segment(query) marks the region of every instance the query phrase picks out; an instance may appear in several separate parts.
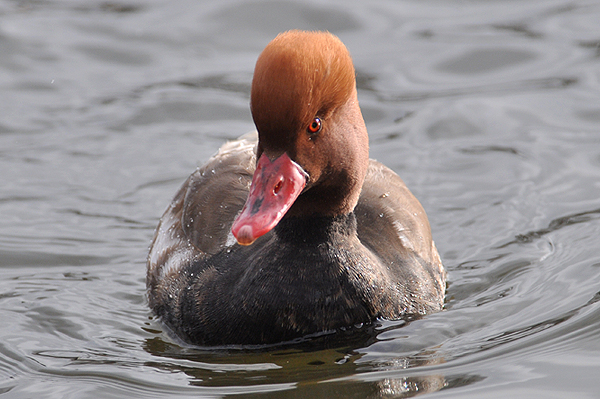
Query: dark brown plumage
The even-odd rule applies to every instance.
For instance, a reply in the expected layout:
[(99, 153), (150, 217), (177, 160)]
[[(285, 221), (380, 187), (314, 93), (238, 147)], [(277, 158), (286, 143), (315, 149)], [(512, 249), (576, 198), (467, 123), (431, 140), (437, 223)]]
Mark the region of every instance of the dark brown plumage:
[[(330, 33), (291, 31), (280, 35), (268, 45), (257, 61), (251, 96), (251, 109), (258, 133), (224, 145), (214, 157), (186, 181), (161, 219), (149, 254), (147, 281), (149, 305), (166, 325), (185, 341), (199, 345), (263, 344), (280, 342), (311, 334), (374, 321), (378, 318), (397, 319), (417, 316), (442, 309), (445, 284), (445, 273), (431, 236), (428, 220), (420, 204), (394, 172), (368, 157), (368, 136), (358, 104), (352, 63), (346, 47)], [(309, 127), (317, 119), (321, 128), (315, 133)], [(282, 178), (271, 183), (269, 176), (278, 176), (280, 165)], [(276, 218), (270, 225), (262, 221), (267, 216)], [(283, 194), (286, 205), (278, 205)], [(295, 188), (285, 191), (294, 180)], [(231, 233), (232, 224), (239, 243)], [(249, 208), (240, 214), (245, 202)], [(254, 188), (248, 196), (251, 180)]]

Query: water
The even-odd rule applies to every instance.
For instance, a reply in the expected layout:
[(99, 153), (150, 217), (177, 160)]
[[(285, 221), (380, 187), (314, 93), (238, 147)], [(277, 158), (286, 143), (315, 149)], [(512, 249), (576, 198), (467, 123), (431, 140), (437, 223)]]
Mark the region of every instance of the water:
[[(523, 397), (594, 398), (600, 390), (600, 56), (600, 3), (596, 1), (319, 1), (303, 2), (213, 1), (4, 1), (0, 1), (0, 346), (0, 394), (5, 398), (216, 397), (399, 397), (427, 393), (433, 397), (480, 398)], [(327, 29), (340, 36), (352, 52), (359, 78), (359, 95), (371, 137), (371, 155), (398, 171), (424, 205), (449, 276), (446, 311), (409, 323), (386, 323), (329, 341), (262, 351), (226, 351), (183, 348), (167, 337), (146, 307), (144, 278), (147, 248), (160, 215), (185, 178), (226, 140), (253, 129), (247, 101), (254, 60), (268, 41), (287, 28)]]

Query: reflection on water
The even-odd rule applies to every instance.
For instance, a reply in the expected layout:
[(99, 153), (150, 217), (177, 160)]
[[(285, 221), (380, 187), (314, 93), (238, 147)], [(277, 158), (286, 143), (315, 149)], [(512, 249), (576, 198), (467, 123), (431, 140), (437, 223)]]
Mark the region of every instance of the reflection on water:
[[(569, 396), (596, 397), (599, 387), (596, 376), (600, 363), (600, 199), (600, 26), (600, 5), (594, 1), (524, 1), (418, 2), (410, 1), (348, 2), (322, 1), (128, 2), (75, 0), (67, 2), (0, 1), (0, 215), (0, 393), (5, 397), (291, 397), (408, 397), (440, 390), (445, 397)], [(338, 34), (350, 49), (356, 66), (360, 101), (370, 133), (371, 155), (396, 170), (424, 205), (449, 276), (445, 311), (406, 323), (383, 323), (270, 348), (191, 348), (174, 342), (152, 317), (145, 303), (145, 257), (157, 220), (183, 180), (225, 141), (253, 129), (248, 103), (253, 66), (259, 52), (278, 32), (289, 28), (326, 29)]]
[[(369, 365), (367, 369), (383, 371), (389, 376), (357, 384), (354, 376), (361, 371), (360, 359), (365, 355), (360, 351), (376, 342), (378, 333), (404, 328), (405, 322), (396, 322), (387, 327), (377, 326), (366, 326), (352, 330), (305, 340), (298, 343), (272, 347), (237, 349), (208, 349), (184, 347), (156, 338), (146, 340), (144, 349), (155, 356), (166, 359), (159, 362), (155, 361), (150, 365), (173, 373), (184, 373), (189, 376), (191, 385), (205, 387), (222, 387), (239, 385), (240, 378), (246, 387), (260, 387), (266, 384), (279, 386), (282, 390), (298, 388), (301, 392), (289, 392), (294, 397), (316, 395), (322, 397), (349, 397), (380, 398), (393, 396), (408, 397), (439, 390), (449, 385), (460, 386), (482, 379), (476, 376), (453, 376), (448, 379), (441, 374), (435, 372), (404, 376), (395, 378), (391, 376), (413, 368), (443, 364), (445, 360), (435, 351), (423, 350), (411, 356), (393, 358)], [(316, 387), (314, 383), (325, 377), (330, 386), (325, 391)], [(295, 386), (290, 386), (290, 375), (294, 375)], [(283, 394), (277, 390), (276, 397)]]

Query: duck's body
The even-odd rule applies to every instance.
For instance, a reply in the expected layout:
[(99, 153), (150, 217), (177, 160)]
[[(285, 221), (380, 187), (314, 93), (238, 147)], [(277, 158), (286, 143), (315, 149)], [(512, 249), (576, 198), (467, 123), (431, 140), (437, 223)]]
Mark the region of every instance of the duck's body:
[[(166, 325), (185, 341), (202, 345), (253, 344), (275, 343), (317, 333), (374, 321), (378, 318), (395, 319), (417, 316), (442, 309), (445, 284), (445, 273), (431, 236), (428, 220), (420, 204), (394, 172), (368, 157), (368, 140), (356, 98), (353, 71), (351, 85), (327, 86), (327, 78), (317, 81), (289, 78), (290, 46), (304, 60), (307, 40), (323, 40), (336, 57), (327, 61), (326, 75), (334, 73), (339, 56), (341, 42), (331, 35), (323, 33), (289, 32), (278, 37), (259, 58), (253, 83), (252, 110), (259, 134), (249, 135), (223, 146), (213, 158), (186, 181), (161, 219), (149, 254), (147, 282), (150, 306)], [(298, 100), (308, 94), (298, 93), (298, 85), (311, 87), (308, 107)], [(284, 62), (272, 60), (278, 50), (285, 53)], [(273, 87), (288, 89), (279, 94)], [(279, 68), (268, 69), (276, 61)]]

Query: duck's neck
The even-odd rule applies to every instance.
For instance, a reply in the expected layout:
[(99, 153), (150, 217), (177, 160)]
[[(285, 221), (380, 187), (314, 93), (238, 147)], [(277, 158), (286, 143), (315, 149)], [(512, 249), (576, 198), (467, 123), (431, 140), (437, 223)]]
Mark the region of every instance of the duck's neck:
[(282, 241), (300, 244), (316, 244), (335, 241), (339, 238), (356, 236), (357, 232), (357, 224), (354, 212), (349, 214), (334, 216), (316, 216), (294, 217), (284, 217), (274, 229), (278, 238)]

